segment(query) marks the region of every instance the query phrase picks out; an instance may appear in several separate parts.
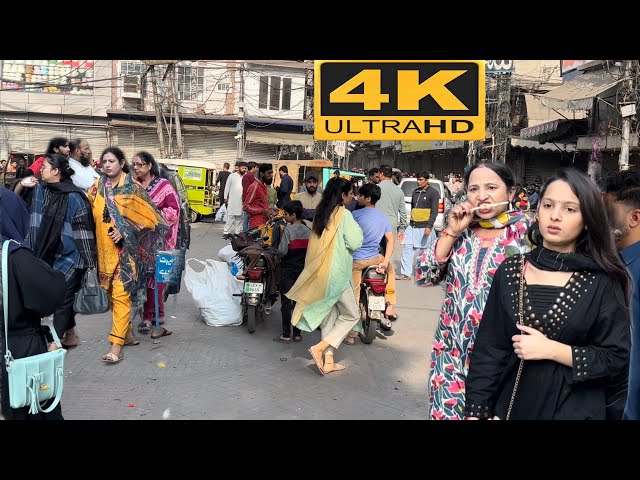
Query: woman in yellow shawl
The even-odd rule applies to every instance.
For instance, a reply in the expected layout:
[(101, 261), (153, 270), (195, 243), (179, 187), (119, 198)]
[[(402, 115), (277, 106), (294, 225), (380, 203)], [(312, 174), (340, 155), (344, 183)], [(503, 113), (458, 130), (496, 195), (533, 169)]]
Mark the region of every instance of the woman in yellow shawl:
[(105, 172), (88, 191), (95, 223), (98, 263), (98, 273), (101, 287), (108, 292), (111, 302), (113, 317), (112, 329), (109, 335), (111, 350), (101, 358), (107, 363), (117, 363), (123, 359), (122, 346), (140, 344), (133, 336), (130, 318), (132, 305), (140, 306), (146, 300), (146, 279), (155, 272), (155, 253), (164, 248), (164, 238), (167, 226), (145, 190), (132, 179), (124, 154), (121, 149), (113, 146), (104, 150), (101, 156), (101, 162)]
[(344, 205), (348, 204), (353, 198), (351, 183), (343, 178), (333, 178), (327, 182), (321, 201), (316, 210), (303, 271), (296, 282), (286, 296), (296, 303), (292, 318), (292, 324), (302, 330), (312, 332), (320, 325), (323, 339), (311, 347), (309, 351), (320, 372), (324, 374), (344, 369), (343, 365), (334, 363), (333, 354), (346, 336), (358, 323), (360, 316), (352, 282), (353, 252), (362, 246), (363, 232)]

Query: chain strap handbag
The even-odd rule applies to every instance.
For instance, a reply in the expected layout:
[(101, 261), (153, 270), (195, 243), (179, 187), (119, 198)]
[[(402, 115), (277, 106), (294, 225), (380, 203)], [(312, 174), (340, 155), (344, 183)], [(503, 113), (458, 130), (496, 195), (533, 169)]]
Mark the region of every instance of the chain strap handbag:
[[(524, 290), (525, 258), (523, 254), (521, 257), (521, 271), (519, 287), (519, 323), (524, 326)], [(524, 361), (522, 358), (519, 363), (518, 369), (512, 393), (508, 409), (505, 420), (509, 420), (510, 418), (516, 395), (521, 376), (523, 369)]]
[[(10, 407), (15, 409), (29, 407), (29, 414), (50, 413), (59, 403), (62, 395), (64, 374), (64, 359), (67, 351), (63, 348), (54, 328), (48, 326), (58, 348), (53, 351), (17, 359), (13, 358), (8, 345), (8, 324), (9, 320), (8, 311), (9, 302), (8, 291), (8, 246), (13, 240), (6, 240), (2, 247), (2, 286), (4, 322), (6, 352), (4, 357), (8, 379), (9, 401)], [(44, 403), (53, 400), (47, 408), (43, 408)]]

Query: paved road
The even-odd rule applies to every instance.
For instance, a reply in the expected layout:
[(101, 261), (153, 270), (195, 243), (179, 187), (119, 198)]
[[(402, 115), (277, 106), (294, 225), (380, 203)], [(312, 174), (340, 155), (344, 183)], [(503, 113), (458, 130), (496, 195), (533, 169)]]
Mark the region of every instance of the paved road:
[[(342, 345), (336, 355), (336, 361), (346, 364), (347, 370), (322, 377), (316, 370), (306, 349), (321, 338), (319, 332), (305, 333), (301, 343), (287, 345), (273, 342), (272, 338), (280, 332), (279, 301), (254, 334), (249, 334), (245, 326), (211, 327), (204, 323), (189, 293), (183, 285), (179, 295), (170, 297), (166, 307), (167, 327), (175, 332), (155, 345), (148, 335), (136, 334), (142, 344), (124, 348), (124, 361), (114, 365), (103, 364), (100, 357), (108, 351), (107, 337), (111, 320), (110, 314), (77, 317), (80, 346), (68, 352), (62, 408), (65, 419), (162, 419), (256, 419), (427, 419), (426, 383), (428, 375), (428, 357), (442, 297), (441, 288), (418, 288), (410, 282), (398, 282), (398, 319), (390, 336), (378, 336), (370, 346), (357, 341), (355, 346)], [(226, 243), (221, 239), (222, 225), (207, 222), (192, 225), (192, 248), (188, 253), (188, 257), (217, 259), (217, 251)]]

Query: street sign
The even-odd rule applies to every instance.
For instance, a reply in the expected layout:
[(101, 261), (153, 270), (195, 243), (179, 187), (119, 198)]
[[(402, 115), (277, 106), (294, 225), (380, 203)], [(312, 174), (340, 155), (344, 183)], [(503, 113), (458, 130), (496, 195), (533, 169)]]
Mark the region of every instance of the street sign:
[(177, 283), (181, 281), (180, 275), (181, 271), (181, 262), (184, 263), (184, 253), (179, 249), (175, 249), (168, 251), (161, 251), (156, 254), (155, 279), (157, 283)]

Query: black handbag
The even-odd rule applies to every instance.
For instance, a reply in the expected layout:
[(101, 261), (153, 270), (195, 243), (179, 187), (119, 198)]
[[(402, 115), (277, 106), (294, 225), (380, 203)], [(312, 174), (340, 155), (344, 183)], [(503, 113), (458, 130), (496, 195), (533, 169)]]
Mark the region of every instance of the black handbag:
[(108, 295), (106, 291), (100, 287), (96, 270), (90, 269), (85, 272), (82, 283), (82, 287), (75, 295), (73, 308), (76, 313), (87, 315), (99, 314), (107, 312), (110, 308), (110, 304)]

